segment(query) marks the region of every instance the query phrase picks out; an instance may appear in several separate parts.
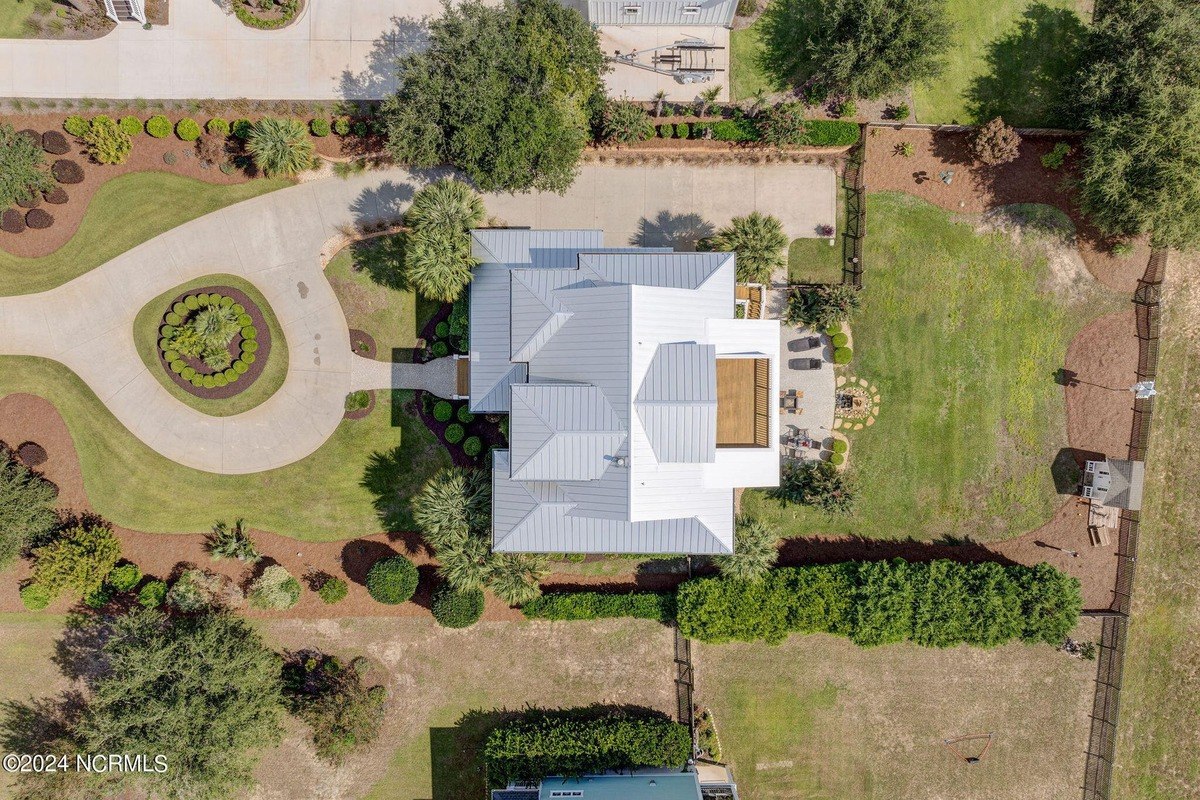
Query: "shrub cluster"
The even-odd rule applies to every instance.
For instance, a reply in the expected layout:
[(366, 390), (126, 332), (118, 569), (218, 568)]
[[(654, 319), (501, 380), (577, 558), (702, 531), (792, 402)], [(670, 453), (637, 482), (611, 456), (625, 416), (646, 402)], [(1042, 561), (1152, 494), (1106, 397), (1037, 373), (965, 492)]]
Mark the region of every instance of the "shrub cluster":
[(609, 712), (599, 716), (589, 710), (535, 711), (496, 727), (488, 736), (484, 751), (489, 780), (504, 785), (513, 782), (535, 782), (551, 775), (574, 776), (643, 767), (682, 767), (691, 755), (691, 737), (687, 726), (674, 722), (663, 715), (617, 713)]
[(152, 580), (148, 582), (139, 590), (137, 599), (139, 604), (146, 608), (157, 608), (163, 605), (166, 599), (168, 592), (168, 588), (165, 582), (158, 580)]
[(193, 142), (200, 137), (202, 131), (198, 123), (193, 118), (183, 118), (176, 124), (175, 129), (176, 135), (183, 141)]
[(136, 117), (127, 115), (120, 118), (118, 125), (120, 130), (128, 136), (132, 137), (140, 134), (144, 131), (142, 122)]
[(590, 620), (603, 618), (628, 617), (647, 619), (668, 623), (675, 619), (675, 597), (672, 593), (638, 592), (619, 594), (592, 592), (547, 593), (525, 604), (521, 610), (526, 617), (553, 620)]
[(466, 628), (478, 621), (483, 613), (485, 601), (484, 593), (481, 589), (457, 590), (448, 584), (441, 584), (434, 593), (431, 605), (432, 615), (440, 625), (450, 628)]
[(251, 585), (247, 598), (251, 606), (262, 609), (283, 610), (296, 606), (301, 594), (301, 585), (282, 565), (274, 564), (267, 567), (263, 572)]
[(90, 126), (89, 121), (83, 117), (78, 115), (70, 115), (64, 122), (63, 126), (65, 131), (73, 136), (81, 136), (89, 130)]
[(132, 149), (130, 134), (124, 130), (123, 124), (119, 124), (107, 115), (98, 115), (92, 120), (89, 130), (80, 137), (85, 143), (89, 154), (94, 161), (101, 164), (120, 164), (126, 161)]
[(33, 549), (33, 581), (47, 590), (52, 598), (65, 591), (73, 591), (85, 596), (99, 589), (120, 557), (120, 543), (108, 527), (97, 525), (78, 525), (62, 532), (50, 542)]
[(107, 583), (114, 591), (125, 592), (132, 591), (140, 583), (142, 576), (140, 568), (135, 564), (130, 563), (117, 566), (108, 574)]
[(148, 134), (155, 138), (165, 138), (170, 135), (173, 129), (171, 122), (166, 116), (160, 115), (156, 115), (148, 119), (145, 125), (145, 129)]
[(271, 30), (281, 28), (290, 23), (298, 12), (300, 7), (299, 0), (282, 0), (274, 3), (270, 3), (268, 7), (281, 12), (281, 16), (274, 18), (259, 17), (255, 12), (255, 6), (246, 0), (234, 0), (233, 7), (237, 18), (246, 26), (264, 30)]
[(381, 603), (395, 605), (409, 601), (415, 592), (419, 577), (416, 566), (407, 558), (398, 555), (378, 560), (370, 569), (367, 576), (367, 589), (372, 598)]
[[(245, 308), (231, 297), (204, 292), (194, 295), (189, 295), (173, 305), (160, 329), (159, 347), (164, 361), (171, 371), (198, 388), (220, 388), (236, 382), (247, 373), (257, 357), (257, 330)], [(239, 332), (242, 338), (237, 358), (230, 356), (229, 347)], [(185, 362), (184, 357), (201, 360), (206, 371), (202, 372)]]
[(897, 559), (879, 562), (855, 562), (776, 569), (760, 581), (751, 583), (721, 578), (703, 578), (686, 581), (678, 590), (678, 625), (684, 635), (710, 643), (763, 640), (776, 645), (790, 633), (822, 632), (847, 636), (859, 645), (868, 646), (910, 640), (922, 646), (947, 647), (962, 644), (993, 647), (1014, 639), (1059, 644), (1076, 624), (1082, 608), (1079, 581), (1044, 563), (1033, 567), (986, 562), (967, 564), (943, 559), (921, 564)]
[(362, 673), (369, 670), (369, 662), (357, 658), (349, 667), (336, 657), (317, 653), (302, 653), (284, 665), (281, 675), (283, 694), (291, 712), (306, 722), (312, 728), (313, 742), (319, 757), (338, 765), (357, 748), (374, 740), (384, 717), (387, 697), (386, 689), (381, 686), (367, 687), (362, 681)]
[(329, 604), (334, 604), (341, 601), (347, 596), (348, 590), (348, 586), (345, 580), (334, 577), (329, 577), (323, 581), (317, 590), (317, 594), (324, 603)]

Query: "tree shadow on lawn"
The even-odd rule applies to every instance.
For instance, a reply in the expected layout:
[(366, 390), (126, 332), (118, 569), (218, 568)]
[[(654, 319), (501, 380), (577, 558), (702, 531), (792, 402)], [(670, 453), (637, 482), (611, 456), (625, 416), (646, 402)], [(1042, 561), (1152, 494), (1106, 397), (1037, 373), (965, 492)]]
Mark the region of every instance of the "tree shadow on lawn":
[(968, 110), (977, 122), (982, 123), (999, 116), (1011, 125), (1019, 127), (1059, 127), (1073, 124), (1069, 107), (1074, 77), (1079, 66), (1080, 54), (1087, 28), (1077, 14), (1070, 8), (1054, 8), (1036, 1), (1027, 8), (1014, 29), (988, 45), (986, 56), (989, 71), (975, 78), (966, 92)]
[(373, 504), (384, 530), (391, 532), (414, 530), (415, 525), (412, 517), (411, 498), (434, 472), (449, 464), (437, 454), (444, 449), (422, 421), (415, 396), (406, 390), (391, 390), (391, 427), (398, 428), (401, 444), (388, 450), (373, 452), (369, 457), (360, 484), (375, 496)]

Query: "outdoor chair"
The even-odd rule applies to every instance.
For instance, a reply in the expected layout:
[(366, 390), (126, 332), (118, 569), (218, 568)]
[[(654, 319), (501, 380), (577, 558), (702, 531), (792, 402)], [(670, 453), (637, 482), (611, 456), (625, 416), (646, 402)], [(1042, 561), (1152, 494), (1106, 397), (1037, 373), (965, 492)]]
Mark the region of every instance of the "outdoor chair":
[(822, 359), (808, 358), (802, 358), (798, 359), (789, 359), (789, 368), (796, 370), (812, 370), (821, 369), (824, 363)]

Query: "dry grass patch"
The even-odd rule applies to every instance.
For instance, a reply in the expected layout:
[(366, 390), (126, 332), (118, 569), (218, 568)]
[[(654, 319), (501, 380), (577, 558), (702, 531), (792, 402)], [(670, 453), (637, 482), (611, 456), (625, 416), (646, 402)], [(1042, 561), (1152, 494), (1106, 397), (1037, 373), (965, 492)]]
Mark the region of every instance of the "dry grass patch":
[[(697, 702), (712, 707), (725, 759), (731, 764), (743, 796), (758, 800), (915, 798), (969, 800), (1049, 800), (1077, 796), (1081, 784), (1096, 663), (1071, 658), (1047, 646), (1008, 645), (991, 651), (961, 647), (941, 651), (902, 644), (865, 650), (835, 636), (793, 636), (780, 647), (744, 644), (696, 647)], [(992, 747), (982, 762), (968, 767), (942, 744), (947, 737), (994, 732)], [(1099, 625), (1087, 620), (1076, 638), (1099, 638)]]

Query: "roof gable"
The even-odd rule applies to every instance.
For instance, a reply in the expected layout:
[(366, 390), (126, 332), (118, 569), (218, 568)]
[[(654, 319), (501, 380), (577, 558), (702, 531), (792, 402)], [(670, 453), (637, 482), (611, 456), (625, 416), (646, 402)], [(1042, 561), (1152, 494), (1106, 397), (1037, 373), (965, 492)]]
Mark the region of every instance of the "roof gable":
[(511, 472), (514, 480), (551, 480), (562, 481), (598, 479), (607, 469), (626, 437), (626, 430), (610, 404), (598, 387), (590, 385), (556, 384), (521, 384), (512, 386), (511, 449)]
[(634, 402), (634, 406), (657, 460), (663, 463), (712, 463), (716, 455), (716, 419), (717, 412), (715, 346), (692, 343), (672, 343), (659, 346), (650, 364)]

